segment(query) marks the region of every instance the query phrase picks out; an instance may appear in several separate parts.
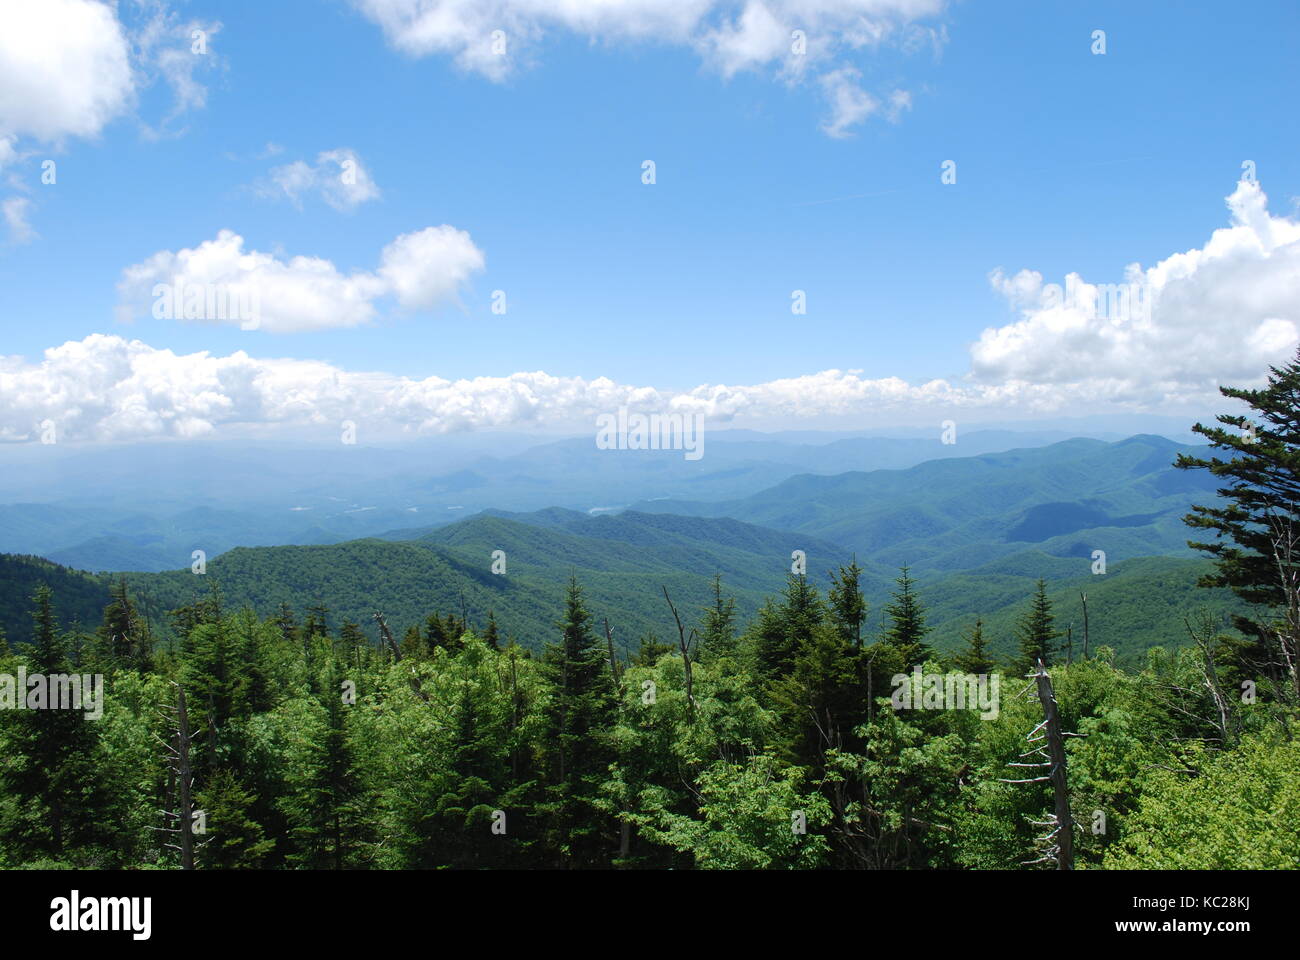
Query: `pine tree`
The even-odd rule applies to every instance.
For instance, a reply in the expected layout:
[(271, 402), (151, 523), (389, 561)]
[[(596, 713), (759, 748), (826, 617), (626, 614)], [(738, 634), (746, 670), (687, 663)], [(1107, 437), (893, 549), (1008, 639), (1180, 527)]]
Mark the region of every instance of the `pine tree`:
[(485, 630), (483, 639), (491, 649), (499, 651), (501, 648), (500, 636), (497, 624), (495, 620), (493, 611), (489, 608), (487, 624)]
[(447, 863), (452, 867), (479, 868), (505, 862), (509, 848), (505, 840), (494, 837), (490, 831), (494, 810), (513, 811), (515, 798), (508, 789), (509, 740), (511, 709), (508, 693), (497, 685), (494, 656), (483, 642), (467, 642), (452, 668), (458, 678), (457, 695), (452, 705), (452, 734), (449, 759), (445, 769), (445, 783), (434, 803), (433, 812), (438, 822), (438, 839)]
[(296, 637), (297, 626), (295, 617), (292, 607), (286, 602), (281, 602), (276, 618), (272, 621), (279, 632), (282, 642), (288, 647)]
[(853, 731), (865, 718), (865, 703), (857, 677), (855, 648), (844, 644), (842, 634), (836, 625), (824, 623), (814, 628), (810, 636), (801, 641), (788, 676), (775, 679), (772, 685), (772, 700), (778, 714), (785, 756), (790, 763), (807, 768), (817, 781), (824, 775), (826, 754), (831, 750), (851, 749), (858, 741)]
[(630, 658), (630, 666), (653, 666), (665, 654), (674, 652), (677, 648), (671, 644), (661, 642), (653, 632), (642, 635), (639, 639), (639, 646), (637, 652)]
[(102, 623), (98, 630), (96, 647), (99, 659), (109, 666), (127, 666), (144, 670), (149, 668), (152, 658), (152, 641), (147, 624), (139, 614), (130, 597), (125, 577), (120, 577), (110, 589), (110, 603), (104, 610)]
[(915, 581), (909, 574), (909, 568), (902, 566), (900, 576), (896, 581), (898, 589), (892, 593), (893, 601), (885, 606), (885, 612), (890, 624), (881, 637), (881, 642), (893, 648), (905, 669), (924, 662), (931, 654), (931, 649), (923, 640), (928, 631), (924, 610), (919, 598), (914, 589)]
[(977, 619), (972, 631), (967, 635), (967, 648), (953, 657), (953, 667), (961, 672), (974, 675), (985, 675), (991, 673), (996, 663), (986, 651), (986, 641), (984, 637), (982, 619)]
[(801, 575), (789, 574), (782, 602), (778, 605), (768, 601), (760, 611), (756, 637), (757, 672), (765, 683), (788, 675), (800, 645), (811, 639), (815, 627), (823, 621), (824, 606), (815, 588)]
[(407, 630), (403, 638), (400, 649), (403, 659), (409, 659), (413, 660), (424, 659), (429, 655), (429, 650), (421, 633), (419, 625), (411, 625)]
[(342, 869), (347, 865), (359, 826), (357, 804), (359, 789), (354, 770), (351, 744), (347, 736), (346, 717), (350, 706), (343, 700), (342, 683), (345, 675), (339, 662), (333, 660), (323, 671), (319, 708), (312, 705), (313, 735), (295, 743), (299, 759), (296, 769), (297, 781), (290, 784), (280, 804), (291, 824), (289, 833), (295, 849), (288, 857), (288, 863), (313, 869)]
[(263, 827), (249, 814), (256, 798), (230, 770), (219, 769), (212, 774), (207, 785), (196, 797), (196, 809), (202, 811), (206, 833), (201, 835), (197, 859), (202, 867), (220, 870), (258, 868), (274, 848), (274, 841), (267, 839)]
[(349, 620), (345, 620), (341, 629), (339, 639), (340, 655), (343, 663), (354, 670), (360, 668), (364, 652), (369, 648), (369, 641), (359, 625)]
[(426, 636), (430, 652), (440, 647), (451, 653), (455, 653), (461, 649), (463, 636), (467, 629), (465, 622), (459, 619), (453, 614), (448, 614), (444, 621), (436, 611), (426, 619)]
[(575, 576), (568, 585), (560, 643), (548, 645), (544, 663), (552, 694), (545, 712), (547, 755), (546, 797), (537, 810), (545, 820), (549, 844), (562, 867), (606, 867), (610, 862), (612, 821), (599, 812), (598, 796), (614, 754), (607, 739), (616, 711), (605, 646), (596, 636)]
[(848, 567), (840, 566), (838, 573), (832, 575), (832, 585), (827, 593), (831, 617), (840, 635), (842, 642), (860, 649), (862, 645), (862, 626), (867, 616), (867, 605), (860, 588), (861, 569), (854, 559)]
[(1017, 632), (1020, 653), (1013, 663), (1013, 668), (1018, 674), (1027, 675), (1035, 671), (1039, 659), (1048, 667), (1057, 648), (1056, 639), (1063, 635), (1063, 631), (1055, 630), (1050, 601), (1046, 595), (1045, 580), (1039, 579), (1031, 607), (1017, 622)]
[(708, 661), (734, 655), (736, 646), (735, 619), (735, 597), (723, 598), (721, 584), (721, 575), (716, 573), (712, 581), (713, 603), (704, 609), (700, 630), (700, 660)]
[[(70, 850), (98, 843), (109, 826), (98, 814), (103, 806), (94, 765), (96, 730), (84, 711), (55, 701), (57, 678), (69, 673), (68, 638), (59, 631), (50, 588), (41, 584), (33, 597), (33, 642), (26, 646), (29, 689), (14, 688), (13, 693), (28, 709), (4, 711), (11, 754), (0, 761), (0, 794), (14, 798), (0, 827), (0, 834), (17, 843), (27, 854), (63, 858)], [(29, 686), (37, 674), (44, 680), (40, 686)], [(98, 695), (101, 699), (107, 694), (101, 686)]]
[[(1207, 438), (1212, 449), (1230, 454), (1230, 459), (1179, 454), (1175, 466), (1181, 469), (1204, 469), (1224, 483), (1218, 490), (1220, 506), (1194, 505), (1183, 521), (1195, 530), (1214, 532), (1213, 540), (1188, 542), (1190, 547), (1208, 553), (1215, 559), (1216, 571), (1202, 578), (1201, 586), (1227, 587), (1250, 604), (1275, 607), (1285, 603), (1274, 553), (1279, 527), (1295, 529), (1300, 522), (1300, 353), (1283, 367), (1271, 367), (1265, 388), (1257, 390), (1219, 387), (1223, 397), (1244, 402), (1254, 413), (1218, 415), (1219, 426), (1193, 425), (1193, 431)], [(1256, 636), (1261, 625), (1238, 615), (1234, 619), (1242, 632)], [(1290, 563), (1300, 562), (1300, 558), (1287, 558)]]

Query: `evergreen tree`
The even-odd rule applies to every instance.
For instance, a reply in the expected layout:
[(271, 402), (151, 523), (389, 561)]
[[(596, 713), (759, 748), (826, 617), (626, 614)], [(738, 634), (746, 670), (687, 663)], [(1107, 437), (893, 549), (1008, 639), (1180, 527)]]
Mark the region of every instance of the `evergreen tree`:
[(202, 811), (205, 833), (198, 837), (196, 862), (204, 868), (220, 870), (259, 868), (274, 848), (274, 842), (266, 838), (264, 829), (249, 813), (255, 802), (255, 796), (239, 782), (238, 777), (229, 770), (219, 769), (212, 774), (206, 787), (197, 794), (194, 809)]
[(97, 650), (99, 659), (108, 666), (128, 666), (138, 669), (148, 669), (152, 656), (152, 641), (147, 624), (139, 614), (129, 595), (125, 577), (120, 577), (110, 588), (111, 601), (104, 611), (102, 623), (97, 632)]
[(810, 640), (815, 627), (823, 621), (824, 606), (815, 588), (801, 575), (789, 574), (782, 602), (778, 605), (768, 601), (760, 611), (756, 639), (756, 651), (757, 667), (760, 678), (767, 682), (788, 675), (800, 645)]
[(823, 623), (816, 626), (808, 637), (801, 641), (788, 676), (773, 680), (771, 699), (778, 713), (784, 755), (789, 762), (809, 770), (815, 782), (824, 776), (827, 751), (853, 748), (858, 740), (853, 730), (865, 719), (865, 703), (856, 668), (857, 659), (854, 648), (845, 645), (838, 625)]
[(1189, 542), (1189, 546), (1215, 556), (1217, 572), (1206, 579), (1207, 585), (1230, 587), (1250, 603), (1276, 605), (1282, 600), (1273, 553), (1273, 520), (1300, 523), (1300, 357), (1281, 368), (1271, 368), (1265, 389), (1255, 390), (1220, 387), (1222, 396), (1245, 402), (1257, 414), (1251, 435), (1252, 418), (1244, 414), (1219, 415), (1220, 426), (1193, 425), (1192, 430), (1208, 438), (1212, 449), (1233, 453), (1229, 460), (1180, 454), (1175, 465), (1181, 469), (1205, 469), (1226, 483), (1217, 493), (1227, 503), (1218, 507), (1194, 506), (1184, 520), (1191, 527), (1215, 531), (1214, 542)]
[(884, 607), (889, 624), (880, 641), (894, 650), (905, 669), (924, 662), (931, 654), (931, 649), (923, 640), (928, 631), (923, 607), (914, 589), (915, 581), (909, 574), (909, 568), (902, 566), (900, 575), (896, 582), (898, 589), (892, 593), (893, 600)]
[(1017, 622), (1017, 635), (1019, 642), (1019, 654), (1013, 664), (1013, 669), (1022, 676), (1035, 672), (1037, 663), (1041, 659), (1045, 666), (1050, 666), (1053, 654), (1057, 651), (1056, 639), (1063, 635), (1063, 631), (1055, 630), (1050, 601), (1046, 595), (1045, 580), (1039, 579), (1031, 607)]
[(404, 659), (418, 660), (428, 658), (429, 650), (421, 633), (419, 625), (413, 625), (407, 629), (401, 644), (401, 652)]
[(595, 635), (576, 577), (571, 579), (567, 590), (565, 619), (557, 625), (563, 630), (560, 643), (548, 645), (544, 663), (552, 694), (545, 713), (547, 775), (546, 796), (538, 810), (545, 822), (548, 841), (559, 865), (572, 868), (609, 866), (613, 823), (599, 813), (598, 796), (614, 754), (606, 739), (615, 717), (613, 688), (605, 646)]
[[(1225, 398), (1241, 401), (1251, 408), (1251, 414), (1224, 414), (1217, 417), (1218, 426), (1194, 425), (1193, 431), (1205, 437), (1213, 450), (1228, 453), (1228, 458), (1179, 454), (1175, 466), (1181, 469), (1203, 469), (1222, 482), (1219, 505), (1194, 505), (1183, 521), (1195, 530), (1214, 533), (1213, 539), (1187, 541), (1190, 546), (1213, 556), (1216, 571), (1202, 578), (1203, 587), (1227, 587), (1248, 603), (1270, 608), (1285, 604), (1275, 552), (1278, 541), (1292, 534), (1300, 541), (1300, 352), (1296, 358), (1282, 367), (1271, 367), (1264, 389), (1219, 388)], [(1234, 619), (1240, 631), (1254, 637), (1263, 632), (1263, 624), (1238, 614)], [(1284, 563), (1292, 567), (1300, 563), (1300, 556), (1284, 556)]]
[[(97, 736), (85, 710), (60, 701), (70, 669), (67, 637), (59, 632), (50, 587), (41, 585), (33, 598), (33, 641), (27, 648), (28, 689), (13, 684), (12, 694), (17, 702), (2, 711), (9, 754), (0, 760), (0, 796), (13, 796), (16, 804), (0, 808), (5, 814), (0, 833), (15, 842), (25, 854), (63, 859), (70, 851), (100, 843), (109, 825), (99, 816), (105, 799), (100, 795), (94, 761)], [(101, 704), (107, 692), (101, 687), (98, 692)], [(82, 705), (90, 694), (82, 691)]]
[(313, 869), (342, 869), (349, 864), (350, 853), (360, 830), (358, 809), (359, 787), (353, 767), (351, 743), (347, 735), (346, 718), (351, 705), (343, 701), (343, 675), (338, 662), (331, 662), (323, 671), (319, 701), (294, 701), (306, 712), (289, 749), (291, 774), (280, 805), (290, 824), (289, 835), (294, 848), (287, 858), (289, 863)]
[(661, 642), (654, 633), (648, 633), (640, 636), (638, 651), (631, 657), (630, 666), (652, 666), (665, 654), (675, 652), (678, 648), (671, 644)]
[(977, 619), (972, 631), (968, 635), (966, 649), (953, 657), (953, 667), (961, 672), (976, 675), (985, 675), (992, 672), (995, 662), (986, 651), (986, 641), (984, 637), (982, 619)]
[(867, 616), (867, 605), (860, 588), (861, 569), (854, 559), (848, 567), (841, 566), (837, 573), (832, 574), (832, 584), (828, 593), (828, 598), (831, 617), (844, 644), (860, 649), (862, 645), (862, 626)]
[(720, 574), (715, 574), (712, 580), (713, 604), (704, 609), (700, 629), (700, 659), (706, 661), (734, 655), (736, 646), (735, 619), (735, 599), (731, 597), (723, 598)]
[(494, 617), (493, 611), (489, 608), (487, 624), (485, 630), (483, 639), (492, 650), (501, 650), (501, 642), (498, 627)]
[(360, 668), (364, 652), (369, 648), (369, 641), (361, 629), (359, 625), (349, 620), (345, 620), (341, 629), (339, 638), (340, 654), (343, 663), (354, 670)]

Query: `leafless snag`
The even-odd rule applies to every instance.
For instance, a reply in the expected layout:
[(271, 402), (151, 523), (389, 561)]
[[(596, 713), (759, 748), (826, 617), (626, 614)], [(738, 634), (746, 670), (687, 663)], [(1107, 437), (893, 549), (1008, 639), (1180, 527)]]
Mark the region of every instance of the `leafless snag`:
[[(401, 662), (402, 656), (400, 648), (387, 624), (382, 612), (375, 611), (373, 616), (378, 625), (382, 635), (394, 658), (395, 662)], [(410, 681), (411, 688), (423, 701), (428, 702), (429, 698), (427, 694), (423, 692), (419, 678), (412, 666)]]
[[(683, 662), (685, 678), (685, 684), (689, 718), (693, 723), (696, 705), (693, 696), (693, 678), (689, 642), (679, 615), (671, 599), (665, 585), (662, 589), (675, 621), (679, 636), (679, 647)], [(692, 628), (689, 639), (694, 640), (697, 632)]]
[(1054, 863), (1059, 870), (1073, 870), (1073, 838), (1074, 822), (1070, 811), (1064, 742), (1057, 705), (1050, 677), (1041, 659), (1038, 659), (1036, 672), (1030, 675), (1033, 681), (1022, 693), (1035, 691), (1044, 711), (1044, 719), (1027, 736), (1027, 742), (1040, 744), (1021, 755), (1020, 759), (1042, 757), (1041, 761), (1034, 763), (1009, 763), (1012, 767), (1047, 768), (1047, 772), (1040, 776), (1019, 780), (1001, 779), (1000, 782), (1011, 784), (1052, 783), (1054, 798), (1054, 814), (1046, 821), (1030, 821), (1034, 826), (1051, 827), (1048, 833), (1036, 840), (1042, 856), (1024, 864)]
[(162, 827), (153, 828), (164, 832), (177, 834), (178, 844), (164, 843), (165, 847), (176, 850), (180, 853), (181, 869), (195, 870), (194, 851), (192, 788), (194, 781), (190, 758), (193, 745), (184, 691), (180, 684), (173, 682), (177, 692), (177, 706), (164, 705), (164, 709), (174, 715), (176, 725), (171, 744), (155, 737), (167, 751), (167, 766), (169, 777), (168, 797), (179, 794), (176, 810), (164, 809), (162, 813), (166, 824)]

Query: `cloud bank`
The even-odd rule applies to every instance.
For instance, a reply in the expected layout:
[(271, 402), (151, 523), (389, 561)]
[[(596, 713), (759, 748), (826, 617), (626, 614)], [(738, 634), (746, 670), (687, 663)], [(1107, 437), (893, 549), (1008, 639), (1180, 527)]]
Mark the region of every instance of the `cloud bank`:
[[(1150, 288), (1149, 308), (1117, 316), (1097, 308), (1103, 287), (1073, 274), (1066, 297), (1059, 299), (1036, 271), (993, 272), (992, 284), (1020, 315), (1008, 325), (987, 329), (971, 347), (971, 370), (961, 379), (910, 383), (898, 378), (863, 379), (856, 370), (834, 370), (751, 385), (704, 384), (680, 393), (598, 378), (558, 377), (539, 372), (455, 380), (348, 371), (315, 361), (201, 353), (181, 355), (120, 337), (97, 334), (49, 349), (40, 361), (0, 356), (0, 441), (35, 441), (45, 420), (65, 439), (108, 440), (201, 436), (233, 425), (335, 427), (346, 419), (385, 435), (539, 426), (555, 429), (590, 429), (596, 416), (627, 405), (633, 411), (703, 413), (709, 426), (746, 426), (849, 418), (863, 426), (941, 416), (1121, 412), (1179, 412), (1196, 404), (1219, 410), (1218, 384), (1250, 385), (1262, 381), (1268, 365), (1290, 360), (1300, 336), (1300, 221), (1271, 215), (1258, 184), (1242, 182), (1227, 200), (1230, 226), (1214, 231), (1205, 246), (1169, 256), (1151, 267), (1129, 266), (1126, 281)], [(299, 257), (287, 262), (244, 248), (242, 239), (229, 231), (194, 250), (162, 253), (129, 271), (131, 284), (169, 276), (236, 278), (263, 285), (276, 306), (267, 323), (281, 329), (351, 325), (369, 320), (376, 296), (390, 295), (403, 305), (417, 308), (449, 295), (468, 272), (482, 264), (467, 235), (444, 226), (401, 236), (385, 249), (375, 272), (343, 275), (327, 261)]]

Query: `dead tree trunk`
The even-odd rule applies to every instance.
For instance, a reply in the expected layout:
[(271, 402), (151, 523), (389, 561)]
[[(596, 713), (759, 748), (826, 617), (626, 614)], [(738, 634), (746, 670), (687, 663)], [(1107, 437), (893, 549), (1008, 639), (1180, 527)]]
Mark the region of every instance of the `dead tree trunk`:
[[(677, 611), (669, 595), (665, 585), (662, 589), (675, 621), (679, 635), (679, 647), (683, 661), (685, 681), (685, 688), (688, 710), (688, 718), (693, 723), (695, 711), (695, 702), (693, 696), (693, 680), (689, 646), (685, 631)], [(692, 638), (696, 632), (692, 630)]]
[(1036, 676), (1037, 693), (1044, 710), (1048, 750), (1051, 764), (1050, 774), (1054, 797), (1056, 831), (1057, 865), (1059, 870), (1073, 870), (1073, 822), (1069, 804), (1064, 737), (1050, 676), (1040, 659)]
[(177, 844), (165, 843), (165, 847), (179, 851), (182, 870), (195, 870), (194, 855), (192, 794), (193, 778), (190, 756), (193, 743), (189, 723), (184, 691), (180, 685), (173, 683), (177, 690), (177, 703), (175, 707), (165, 704), (165, 709), (175, 715), (176, 728), (170, 744), (155, 736), (168, 752), (169, 796), (179, 794), (175, 810), (163, 810), (166, 825), (160, 828), (164, 832), (177, 834)]
[[(401, 662), (402, 655), (399, 647), (381, 612), (377, 611), (372, 615), (379, 626), (383, 637), (393, 655), (395, 662)], [(421, 683), (413, 667), (411, 671), (410, 683), (412, 690), (426, 703), (429, 699), (427, 694), (423, 692)]]
[(1026, 865), (1052, 863), (1060, 870), (1073, 870), (1073, 819), (1070, 811), (1064, 737), (1080, 735), (1063, 733), (1050, 676), (1040, 658), (1035, 673), (1030, 675), (1032, 682), (1022, 693), (1036, 692), (1044, 712), (1044, 720), (1031, 731), (1027, 738), (1028, 742), (1038, 745), (1020, 755), (1020, 759), (1033, 758), (1034, 762), (1011, 762), (1009, 766), (1027, 768), (1047, 768), (1047, 773), (1031, 778), (1018, 780), (1000, 779), (1003, 783), (1016, 784), (1052, 783), (1055, 810), (1047, 821), (1029, 821), (1036, 826), (1051, 828), (1047, 834), (1037, 839), (1041, 856), (1034, 860), (1026, 861)]
[(1089, 633), (1088, 624), (1087, 597), (1086, 593), (1080, 593), (1083, 611), (1084, 625), (1083, 655), (1083, 659), (1087, 660), (1089, 656)]
[[(605, 618), (604, 623), (607, 640), (613, 687), (616, 694), (619, 714), (621, 719), (623, 707), (623, 701), (621, 688), (621, 680), (609, 620)], [(625, 864), (630, 852), (630, 823), (624, 818), (620, 816), (619, 860)]]

